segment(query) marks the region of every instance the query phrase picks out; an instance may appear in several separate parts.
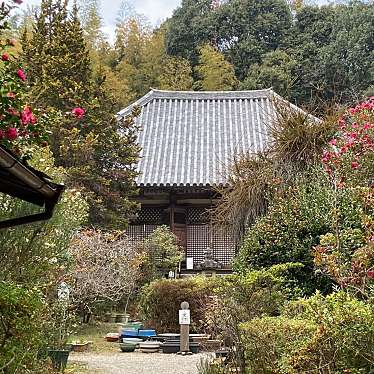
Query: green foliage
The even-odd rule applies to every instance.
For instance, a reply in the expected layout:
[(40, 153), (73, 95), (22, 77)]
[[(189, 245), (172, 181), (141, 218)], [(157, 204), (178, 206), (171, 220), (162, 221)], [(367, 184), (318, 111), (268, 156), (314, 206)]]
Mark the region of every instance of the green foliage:
[(213, 3), (209, 0), (192, 1), (184, 0), (167, 23), (168, 28), (166, 42), (167, 52), (172, 55), (186, 57), (194, 68), (198, 63), (199, 48), (208, 42), (220, 50), (234, 67), (237, 78), (242, 82), (240, 87), (246, 89), (264, 88), (272, 86), (281, 94), (299, 103), (310, 104), (319, 99), (322, 103), (327, 100), (342, 102), (350, 102), (370, 92), (373, 86), (373, 25), (371, 21), (374, 9), (371, 2), (356, 1), (327, 6), (305, 5), (299, 1), (267, 0), (234, 0)]
[[(19, 282), (20, 284), (26, 283), (30, 286), (35, 285), (42, 285), (46, 286), (58, 276), (63, 268), (70, 264), (65, 252), (73, 234), (87, 220), (87, 203), (78, 190), (67, 189), (55, 209), (54, 216), (48, 221), (20, 227), (15, 227), (0, 231), (0, 240), (2, 244), (2, 255), (0, 259), (0, 265), (2, 269), (0, 280)], [(28, 203), (1, 194), (0, 198), (1, 214), (1, 220), (37, 213), (40, 209)], [(56, 181), (62, 181), (64, 176), (61, 169), (53, 167), (53, 158), (46, 148), (34, 154), (32, 165), (54, 177)]]
[[(53, 217), (49, 221), (11, 228), (0, 231), (0, 239), (2, 246), (0, 281), (0, 364), (6, 374), (16, 372), (16, 367), (23, 373), (37, 373), (39, 357), (37, 357), (38, 351), (45, 349), (47, 345), (53, 341), (53, 335), (59, 334), (57, 316), (51, 309), (56, 293), (56, 286), (61, 276), (71, 264), (70, 259), (66, 251), (74, 232), (87, 220), (88, 207), (86, 202), (79, 191), (67, 189), (55, 209)], [(1, 220), (37, 213), (39, 209), (30, 204), (1, 194), (0, 201)], [(51, 153), (47, 148), (34, 151), (31, 161), (32, 166), (48, 174), (57, 182), (62, 182), (65, 176), (63, 168), (56, 168)], [(13, 358), (7, 369), (3, 367)]]
[(175, 280), (162, 279), (153, 281), (142, 289), (140, 301), (139, 305), (141, 316), (148, 326), (151, 326), (156, 329), (158, 333), (174, 331), (179, 331), (178, 312), (180, 308), (181, 302), (186, 301), (189, 303), (191, 312), (191, 327), (193, 331), (201, 331), (203, 311), (210, 302), (210, 296), (212, 296), (215, 283), (215, 278), (194, 277)]
[(372, 190), (373, 170), (374, 162), (373, 155), (374, 101), (370, 99), (350, 109), (339, 119), (339, 130), (334, 138), (330, 141), (322, 159), (327, 173), (331, 179), (331, 183), (334, 193), (334, 205), (333, 230), (326, 235), (322, 236), (320, 245), (315, 249), (315, 263), (343, 287), (347, 287), (352, 292), (366, 298), (368, 290), (374, 278), (374, 199)]
[(41, 10), (36, 20), (33, 32), (29, 40), (26, 34), (22, 39), (23, 54), (32, 85), (32, 98), (40, 107), (49, 108), (65, 111), (70, 111), (73, 107), (81, 105), (89, 100), (91, 85), (90, 79), (91, 75), (90, 62), (87, 49), (84, 42), (83, 34), (77, 14), (77, 8), (74, 8), (73, 13), (69, 15), (66, 2), (56, 2), (52, 0), (44, 0), (41, 5)]
[(224, 55), (219, 52), (216, 48), (208, 44), (203, 46), (199, 50), (199, 62), (195, 69), (199, 80), (195, 84), (196, 88), (206, 91), (225, 91), (232, 90), (236, 87), (237, 83), (233, 66), (227, 61), (225, 59)]
[(160, 226), (145, 240), (137, 243), (137, 248), (140, 254), (138, 258), (140, 262), (141, 275), (137, 285), (140, 287), (154, 280), (168, 276), (169, 271), (176, 271), (183, 256), (182, 248), (178, 244), (178, 240), (175, 234), (171, 232), (170, 228), (167, 226)]
[(214, 11), (214, 16), (213, 21), (217, 28), (216, 35), (217, 45), (225, 50), (225, 53), (234, 66), (238, 79), (243, 80), (247, 75), (251, 68), (252, 64), (260, 63), (264, 55), (277, 49), (282, 43), (292, 24), (292, 19), (290, 9), (284, 1), (280, 0), (233, 0), (224, 3)]
[(177, 268), (183, 256), (181, 247), (178, 246), (177, 241), (177, 237), (171, 231), (169, 227), (165, 226), (160, 226), (145, 240), (144, 244), (144, 248), (147, 254), (149, 259), (150, 265), (154, 270), (156, 272), (173, 270)]
[(240, 272), (244, 272), (249, 268), (265, 268), (277, 264), (293, 262), (303, 263), (304, 269), (296, 270), (291, 278), (296, 281), (302, 292), (310, 293), (319, 288), (326, 289), (326, 279), (315, 275), (314, 270), (312, 250), (314, 246), (318, 244), (320, 235), (331, 231), (333, 206), (332, 193), (323, 177), (322, 173), (314, 170), (318, 173), (316, 177), (309, 176), (309, 180), (301, 180), (295, 186), (286, 188), (284, 192), (276, 195), (269, 208), (267, 215), (259, 219), (249, 230), (235, 262), (235, 269)]
[(161, 74), (158, 79), (158, 88), (164, 90), (178, 90), (185, 91), (192, 90), (193, 84), (192, 69), (189, 63), (186, 59), (180, 57), (166, 56), (163, 66), (163, 70)]
[(189, 60), (192, 65), (195, 66), (198, 60), (198, 47), (212, 40), (215, 26), (213, 25), (212, 18), (211, 0), (183, 0), (181, 6), (175, 10), (172, 18), (167, 23), (168, 28), (166, 41), (167, 53), (174, 56), (180, 56)]
[(298, 319), (292, 319), (281, 316), (282, 317), (268, 317), (256, 318), (243, 324), (241, 328), (248, 373), (256, 373), (260, 374), (275, 373), (292, 373), (287, 369), (283, 370), (283, 357), (298, 351), (302, 347), (306, 340), (310, 339), (316, 326), (309, 321)]
[(4, 38), (4, 32), (9, 30), (10, 26), (8, 20), (10, 13), (14, 7), (3, 2), (0, 8), (0, 53), (1, 57), (0, 68), (0, 116), (1, 120), (0, 129), (0, 144), (20, 155), (25, 156), (29, 156), (34, 146), (46, 143), (47, 137), (46, 123), (49, 121), (48, 115), (35, 115), (30, 107), (27, 103), (27, 78), (20, 62), (15, 55), (15, 40)]
[(294, 70), (296, 63), (295, 59), (286, 52), (280, 49), (269, 52), (263, 56), (262, 64), (253, 64), (250, 68), (247, 76), (240, 85), (240, 89), (249, 90), (263, 89), (271, 87), (284, 98), (290, 98), (290, 92), (295, 81), (295, 77)]
[(133, 124), (136, 113), (121, 121), (115, 117), (115, 104), (105, 90), (105, 77), (97, 70), (93, 76), (88, 50), (75, 5), (70, 15), (66, 3), (49, 0), (43, 0), (40, 12), (37, 16), (33, 32), (29, 39), (26, 34), (23, 39), (23, 55), (31, 77), (32, 89), (32, 100), (49, 112), (71, 112), (74, 107), (83, 107), (85, 116), (76, 117), (73, 112), (66, 118), (61, 118), (51, 126), (52, 135), (50, 141), (57, 165), (63, 166), (68, 172), (67, 185), (84, 190), (90, 206), (90, 224), (123, 227), (130, 213), (137, 207), (127, 198), (135, 192), (134, 184), (135, 170), (139, 149), (136, 143), (137, 127)]
[(295, 302), (290, 304), (282, 317), (271, 317), (256, 319), (242, 325), (249, 373), (298, 373), (303, 372), (336, 373), (348, 372), (361, 373), (370, 373), (373, 369), (373, 351), (374, 333), (373, 326), (374, 312), (373, 305), (352, 298), (344, 292), (340, 292), (324, 297), (318, 294), (308, 299)]
[[(240, 372), (244, 372), (247, 365), (242, 334), (241, 333), (241, 322), (247, 321), (264, 316), (271, 316), (278, 315), (287, 298), (294, 298), (294, 288), (287, 282), (288, 273), (296, 269), (303, 268), (301, 264), (290, 264), (277, 265), (265, 270), (252, 270), (242, 275), (233, 275), (229, 277), (225, 277), (219, 280), (215, 289), (215, 296), (207, 306), (204, 312), (205, 327), (204, 331), (210, 334), (214, 337), (222, 340), (227, 348), (231, 350), (229, 364), (240, 368)], [(212, 369), (214, 373), (215, 366), (213, 364)]]
[(35, 373), (37, 368), (36, 358), (43, 341), (43, 324), (42, 317), (46, 312), (46, 306), (44, 298), (40, 291), (36, 288), (22, 286), (11, 282), (0, 281), (0, 371), (3, 373), (14, 373), (17, 371), (24, 373)]

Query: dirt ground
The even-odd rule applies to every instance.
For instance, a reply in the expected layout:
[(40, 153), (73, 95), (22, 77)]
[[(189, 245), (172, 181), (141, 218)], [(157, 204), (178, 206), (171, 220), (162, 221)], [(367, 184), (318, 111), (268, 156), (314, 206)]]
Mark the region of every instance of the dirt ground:
[(99, 374), (189, 374), (198, 374), (198, 364), (207, 356), (203, 354), (197, 354), (189, 356), (181, 356), (173, 354), (151, 353), (149, 354), (140, 352), (128, 353), (116, 352), (96, 353), (72, 353), (69, 358), (69, 362), (79, 364), (83, 366), (82, 373)]

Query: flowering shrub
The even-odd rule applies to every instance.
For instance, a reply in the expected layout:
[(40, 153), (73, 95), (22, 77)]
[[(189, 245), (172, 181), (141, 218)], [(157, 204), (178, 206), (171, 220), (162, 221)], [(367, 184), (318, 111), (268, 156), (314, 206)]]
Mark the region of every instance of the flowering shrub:
[[(367, 292), (374, 283), (374, 96), (366, 101), (348, 110), (339, 120), (339, 131), (329, 143), (329, 147), (324, 153), (322, 160), (327, 172), (330, 175), (335, 191), (333, 232), (320, 237), (320, 245), (315, 248), (315, 264), (320, 267), (327, 273), (339, 284), (361, 294), (361, 296), (369, 296)], [(343, 204), (343, 197), (349, 197), (349, 204)], [(348, 221), (343, 222), (344, 210), (347, 214)]]
[[(57, 113), (44, 113), (31, 107), (27, 101), (27, 75), (23, 68), (16, 58), (12, 53), (12, 47), (14, 47), (16, 42), (13, 38), (12, 39), (0, 40), (0, 53), (1, 57), (0, 68), (0, 93), (1, 97), (0, 108), (0, 144), (13, 151), (18, 154), (26, 154), (31, 145), (47, 145), (49, 132), (47, 130)], [(0, 32), (8, 28), (8, 24), (6, 20), (15, 4), (21, 4), (22, 0), (13, 0), (12, 4), (2, 3), (0, 7)], [(71, 115), (79, 120), (83, 118), (86, 112), (82, 107), (72, 108)]]
[(344, 187), (347, 183), (351, 185), (372, 185), (374, 182), (373, 178), (374, 162), (374, 96), (365, 101), (348, 110), (339, 120), (339, 131), (334, 138), (329, 141), (329, 148), (324, 151), (322, 160), (328, 173), (336, 178), (339, 187)]
[[(15, 43), (14, 39), (0, 40), (0, 53), (1, 57), (0, 74), (0, 92), (1, 96), (0, 113), (0, 144), (19, 153), (27, 146), (34, 144), (46, 144), (47, 137), (46, 124), (48, 117), (31, 108), (26, 99), (27, 77), (25, 72), (22, 67), (17, 61), (16, 57), (12, 54), (11, 50)], [(3, 3), (0, 9), (0, 31), (7, 28), (6, 18), (14, 6)], [(20, 1), (13, 1), (14, 4), (20, 4)]]

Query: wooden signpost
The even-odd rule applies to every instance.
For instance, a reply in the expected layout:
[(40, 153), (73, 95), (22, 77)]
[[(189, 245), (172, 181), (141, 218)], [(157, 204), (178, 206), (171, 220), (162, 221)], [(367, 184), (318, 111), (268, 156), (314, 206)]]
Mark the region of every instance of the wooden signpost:
[(180, 334), (180, 352), (177, 354), (188, 355), (192, 354), (189, 349), (189, 335), (190, 317), (190, 313), (189, 306), (188, 302), (182, 302), (181, 305), (181, 310), (179, 310), (179, 314)]

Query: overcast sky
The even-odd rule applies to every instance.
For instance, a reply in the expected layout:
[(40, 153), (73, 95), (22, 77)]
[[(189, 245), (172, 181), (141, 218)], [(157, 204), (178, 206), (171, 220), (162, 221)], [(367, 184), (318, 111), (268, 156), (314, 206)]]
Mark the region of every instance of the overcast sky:
[[(161, 21), (171, 16), (174, 9), (179, 6), (182, 0), (132, 0), (128, 2), (133, 4), (138, 13), (144, 14), (149, 19), (153, 25), (157, 25)], [(114, 34), (115, 20), (122, 0), (101, 0), (101, 13), (103, 17), (104, 26), (104, 31), (112, 35)], [(36, 5), (40, 4), (40, 0), (24, 0), (24, 3), (19, 7), (24, 10), (29, 5)]]
[[(172, 15), (173, 10), (179, 6), (182, 0), (130, 0), (129, 2), (133, 4), (138, 13), (144, 14), (149, 19), (153, 25), (157, 25), (161, 21)], [(115, 20), (122, 0), (101, 0), (101, 13), (103, 17), (104, 25), (104, 31), (110, 35), (113, 40), (115, 24)], [(22, 4), (20, 9), (24, 9), (29, 5), (36, 5), (40, 3), (40, 0), (24, 0), (23, 6)], [(323, 3), (327, 2), (329, 0), (316, 0), (316, 2)]]

